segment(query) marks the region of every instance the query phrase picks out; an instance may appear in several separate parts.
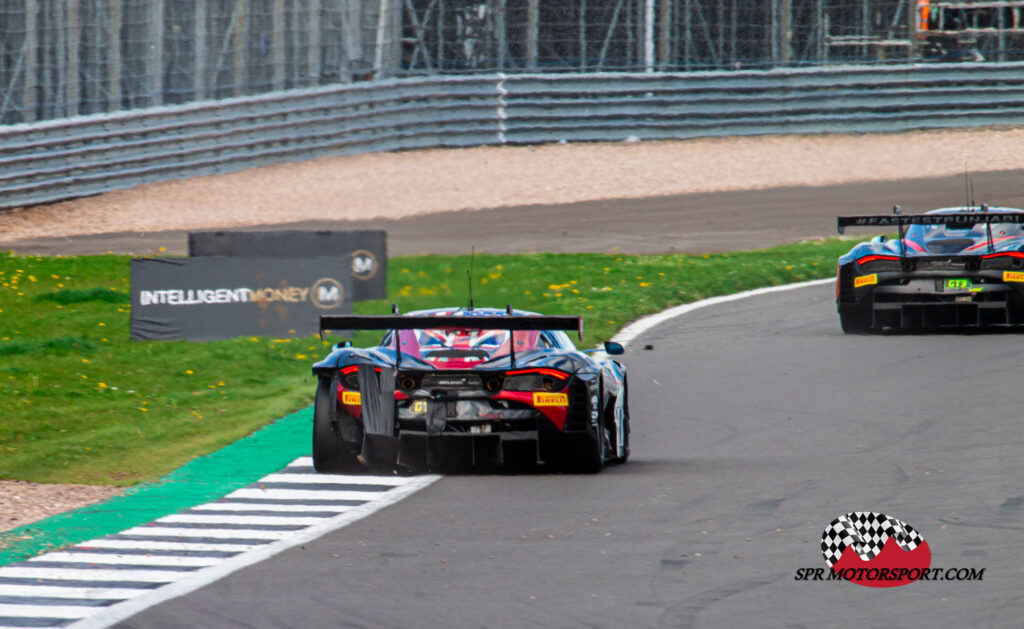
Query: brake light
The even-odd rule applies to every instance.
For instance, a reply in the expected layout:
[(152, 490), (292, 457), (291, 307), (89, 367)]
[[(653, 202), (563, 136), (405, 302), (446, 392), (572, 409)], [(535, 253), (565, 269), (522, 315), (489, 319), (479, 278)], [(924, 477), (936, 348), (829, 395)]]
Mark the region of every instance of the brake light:
[(529, 374), (536, 374), (553, 377), (562, 380), (568, 379), (569, 376), (563, 372), (557, 370), (544, 368), (536, 368), (532, 369), (525, 369), (506, 372), (506, 376), (511, 376)]
[(892, 261), (899, 262), (900, 258), (896, 256), (880, 255), (869, 255), (861, 258), (857, 260), (857, 265), (863, 265), (871, 262), (878, 261)]
[(1014, 252), (1007, 252), (987, 254), (982, 256), (983, 259), (990, 259), (1000, 257), (1007, 257), (1024, 259), (1024, 252), (1012, 251)]

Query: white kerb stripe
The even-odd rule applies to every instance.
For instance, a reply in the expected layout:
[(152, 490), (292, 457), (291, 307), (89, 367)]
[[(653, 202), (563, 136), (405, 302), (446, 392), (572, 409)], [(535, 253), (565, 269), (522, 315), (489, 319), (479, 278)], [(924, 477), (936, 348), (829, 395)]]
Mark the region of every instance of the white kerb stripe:
[(184, 528), (179, 528), (170, 523), (162, 526), (151, 525), (129, 529), (121, 533), (127, 535), (171, 537), (196, 538), (238, 539), (254, 539), (279, 540), (289, 536), (295, 531), (253, 530), (248, 529)]
[(319, 499), (324, 500), (357, 500), (362, 501), (375, 500), (381, 497), (382, 493), (348, 491), (320, 490), (280, 489), (240, 489), (226, 496), (232, 498), (294, 499), (299, 500)]
[(11, 577), (18, 578), (102, 581), (148, 582), (167, 583), (180, 578), (183, 573), (174, 571), (119, 570), (64, 568), (33, 568), (29, 562), (0, 569), (0, 577)]
[(193, 566), (200, 567), (210, 565), (223, 560), (223, 558), (213, 557), (187, 557), (165, 556), (153, 556), (129, 554), (110, 554), (79, 552), (52, 552), (42, 556), (30, 559), (29, 563), (38, 561), (55, 562), (70, 562), (94, 564), (118, 564), (156, 566)]
[(385, 485), (389, 487), (397, 487), (405, 483), (407, 477), (367, 476), (343, 476), (313, 473), (303, 474), (288, 473), (286, 470), (279, 473), (274, 473), (263, 478), (253, 484), (278, 482), (318, 484), (367, 485)]
[(16, 605), (0, 604), (0, 617), (6, 616), (20, 618), (42, 617), (51, 618), (74, 619), (82, 618), (93, 613), (98, 608), (91, 606), (37, 605)]
[(262, 503), (258, 504), (244, 503), (222, 503), (218, 502), (200, 505), (193, 507), (192, 511), (204, 511), (208, 510), (219, 511), (233, 511), (240, 512), (239, 515), (244, 515), (248, 511), (292, 512), (299, 516), (304, 512), (328, 512), (339, 513), (358, 505), (343, 506), (339, 505), (284, 504), (278, 503)]
[[(98, 539), (78, 545), (81, 547), (92, 548), (159, 550), (242, 552), (256, 547), (260, 544), (217, 544), (176, 542), (146, 541), (107, 539)], [(74, 551), (77, 547), (68, 550)]]
[(323, 522), (325, 518), (311, 517), (289, 516), (282, 517), (272, 516), (240, 515), (211, 515), (189, 514), (177, 514), (161, 518), (156, 522), (174, 524), (186, 523), (201, 524), (237, 524), (260, 525), (300, 525), (305, 526)]
[(98, 599), (106, 599), (123, 600), (151, 592), (153, 590), (143, 589), (97, 588), (65, 587), (29, 584), (9, 585), (0, 583), (0, 596), (42, 597), (57, 598)]

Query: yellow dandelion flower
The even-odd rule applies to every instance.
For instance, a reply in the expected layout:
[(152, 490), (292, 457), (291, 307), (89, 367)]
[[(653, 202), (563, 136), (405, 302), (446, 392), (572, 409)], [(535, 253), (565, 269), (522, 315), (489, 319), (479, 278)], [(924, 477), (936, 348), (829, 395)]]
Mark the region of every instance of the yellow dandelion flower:
[(222, 380), (218, 382), (218, 386), (222, 387), (226, 386), (224, 382)]
[(104, 389), (102, 388), (107, 388), (107, 385), (104, 383), (103, 382), (99, 382), (98, 384), (99, 388)]
[(81, 361), (83, 363), (89, 363), (90, 361), (86, 358), (82, 358)]
[(105, 327), (106, 325), (105, 323), (101, 322), (97, 324), (99, 325), (97, 326), (101, 327)]

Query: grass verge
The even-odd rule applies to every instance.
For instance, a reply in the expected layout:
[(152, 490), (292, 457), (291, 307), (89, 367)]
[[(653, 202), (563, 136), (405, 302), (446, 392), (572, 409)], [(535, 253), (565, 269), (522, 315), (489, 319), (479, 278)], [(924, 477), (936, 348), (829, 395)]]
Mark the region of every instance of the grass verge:
[[(47, 482), (130, 485), (159, 478), (190, 460), (239, 439), (271, 421), (310, 403), (314, 389), (308, 366), (327, 349), (317, 337), (275, 339), (252, 337), (205, 343), (173, 342), (134, 342), (129, 339), (129, 256), (49, 257), (21, 256), (0, 253), (0, 478)], [(826, 277), (834, 273), (835, 258), (849, 249), (849, 242), (833, 239), (745, 252), (697, 256), (576, 254), (476, 255), (473, 294), (477, 306), (513, 306), (549, 314), (583, 314), (587, 347), (609, 338), (628, 321), (673, 305), (753, 288)], [(388, 295), (403, 310), (466, 304), (468, 256), (412, 256), (389, 260)], [(386, 301), (356, 303), (356, 313), (389, 313)], [(354, 342), (364, 345), (376, 341), (372, 333), (362, 333)]]

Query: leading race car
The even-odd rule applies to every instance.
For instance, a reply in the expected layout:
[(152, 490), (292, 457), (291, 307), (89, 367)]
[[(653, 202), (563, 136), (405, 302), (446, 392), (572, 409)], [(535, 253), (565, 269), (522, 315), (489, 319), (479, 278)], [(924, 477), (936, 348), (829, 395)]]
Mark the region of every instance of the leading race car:
[[(319, 472), (356, 472), (368, 466), (425, 469), (479, 469), (514, 463), (547, 464), (567, 472), (598, 473), (609, 462), (624, 462), (629, 455), (628, 391), (625, 366), (592, 350), (578, 351), (563, 330), (577, 330), (582, 340), (582, 317), (545, 316), (509, 308), (503, 310), (488, 308), (462, 308), (419, 311), (402, 316), (321, 316), (320, 330), (387, 330), (378, 346), (359, 349), (341, 343), (312, 368), (318, 379), (313, 434), (313, 465)], [(622, 345), (606, 341), (604, 354), (622, 354)]]
[(897, 205), (892, 215), (841, 216), (837, 219), (840, 234), (847, 227), (894, 227), (899, 234), (894, 241), (880, 235), (859, 244), (838, 260), (836, 302), (842, 329), (848, 333), (887, 329), (914, 330), (1023, 325), (1024, 318), (1024, 209), (980, 205), (937, 209), (920, 215), (901, 215)]

